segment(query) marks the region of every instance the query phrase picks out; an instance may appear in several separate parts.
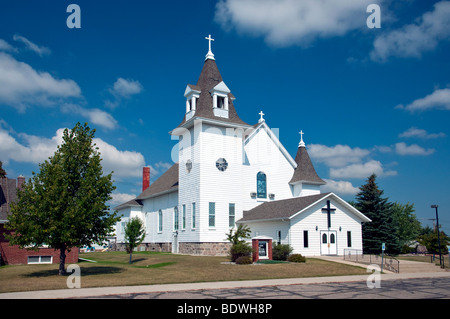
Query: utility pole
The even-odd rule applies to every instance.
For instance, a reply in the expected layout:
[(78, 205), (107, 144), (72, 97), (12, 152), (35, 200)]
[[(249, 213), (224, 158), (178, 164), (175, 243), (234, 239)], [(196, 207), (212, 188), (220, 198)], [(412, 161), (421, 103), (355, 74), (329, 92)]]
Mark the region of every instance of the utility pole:
[(439, 252), (440, 264), (441, 269), (442, 267), (442, 260), (440, 240), (439, 227), (438, 210), (438, 205), (431, 205), (431, 208), (435, 208), (436, 212), (436, 222), (437, 226), (438, 242)]

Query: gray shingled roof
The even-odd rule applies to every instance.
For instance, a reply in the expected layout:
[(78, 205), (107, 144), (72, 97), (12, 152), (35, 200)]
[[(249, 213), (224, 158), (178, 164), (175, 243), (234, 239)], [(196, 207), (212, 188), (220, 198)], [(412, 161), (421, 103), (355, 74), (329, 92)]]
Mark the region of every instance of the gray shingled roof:
[(297, 166), (291, 179), (289, 183), (291, 184), (302, 181), (303, 182), (311, 182), (315, 184), (326, 184), (326, 182), (321, 179), (316, 172), (309, 156), (305, 147), (301, 145), (298, 149), (295, 159)]
[(135, 199), (122, 204), (121, 204), (113, 209), (117, 210), (132, 206), (142, 206), (142, 200), (148, 198), (157, 196), (159, 194), (167, 192), (174, 191), (178, 189), (178, 179), (179, 175), (178, 170), (179, 166), (178, 162), (171, 167), (154, 182), (143, 192)]
[(11, 179), (4, 177), (6, 178), (0, 178), (0, 220), (7, 220), (11, 212), (10, 207), (11, 203), (16, 201), (17, 197), (16, 179)]
[(248, 211), (243, 211), (243, 217), (237, 222), (254, 221), (260, 220), (283, 219), (287, 219), (302, 210), (329, 195), (330, 193), (321, 194), (306, 196), (274, 201), (267, 202), (263, 203), (256, 207)]
[[(213, 108), (213, 99), (209, 91), (221, 82), (223, 81), (222, 77), (214, 60), (208, 59), (205, 62), (197, 83), (197, 85), (190, 85), (191, 88), (201, 91), (200, 96), (197, 101), (194, 118), (198, 117), (216, 120), (243, 125), (249, 125), (240, 119), (233, 104), (232, 98), (235, 97), (230, 93), (228, 94), (229, 98), (229, 118), (218, 117), (214, 115)], [(178, 127), (182, 126), (187, 121), (185, 116), (183, 120)]]

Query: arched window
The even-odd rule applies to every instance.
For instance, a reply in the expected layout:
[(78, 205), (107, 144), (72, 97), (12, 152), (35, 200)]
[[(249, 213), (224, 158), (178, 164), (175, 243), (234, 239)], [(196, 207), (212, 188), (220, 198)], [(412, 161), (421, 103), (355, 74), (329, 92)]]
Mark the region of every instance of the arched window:
[(335, 244), (335, 236), (333, 232), (331, 235), (330, 233), (330, 242), (331, 244)]
[(322, 243), (325, 244), (327, 243), (327, 235), (324, 233), (322, 236)]
[(267, 187), (266, 174), (262, 173), (264, 172), (259, 172), (257, 175), (257, 198), (267, 198)]

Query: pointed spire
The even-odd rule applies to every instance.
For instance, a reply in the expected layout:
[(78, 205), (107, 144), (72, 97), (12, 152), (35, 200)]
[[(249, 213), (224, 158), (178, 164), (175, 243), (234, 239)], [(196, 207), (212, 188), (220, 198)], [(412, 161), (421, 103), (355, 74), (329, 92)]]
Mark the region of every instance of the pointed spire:
[(297, 166), (294, 171), (290, 184), (295, 184), (299, 182), (320, 185), (326, 184), (318, 175), (313, 165), (306, 149), (306, 146), (303, 140), (303, 135), (304, 135), (303, 131), (298, 132), (301, 136), (301, 140), (299, 144), (297, 153), (295, 159)]
[(207, 37), (204, 38), (209, 41), (209, 50), (205, 58), (205, 61), (209, 59), (214, 60), (215, 60), (214, 55), (212, 52), (211, 47), (211, 41), (213, 41), (215, 40), (211, 38), (211, 35), (210, 35)]

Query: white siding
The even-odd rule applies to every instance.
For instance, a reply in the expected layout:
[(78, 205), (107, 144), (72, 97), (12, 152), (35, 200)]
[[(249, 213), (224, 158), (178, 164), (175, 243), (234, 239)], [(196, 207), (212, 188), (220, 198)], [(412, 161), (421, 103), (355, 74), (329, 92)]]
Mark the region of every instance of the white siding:
[[(269, 194), (275, 194), (274, 200), (279, 200), (293, 197), (289, 182), (294, 172), (294, 168), (282, 152), (280, 146), (276, 145), (265, 129), (261, 127), (248, 141), (244, 147), (245, 155), (243, 182), (243, 194), (242, 192), (244, 210), (249, 210), (266, 201), (270, 201)], [(267, 199), (259, 199), (255, 197), (251, 197), (250, 193), (257, 192), (257, 175), (260, 171), (266, 174), (267, 182)]]
[[(322, 212), (322, 208), (326, 207), (326, 199), (321, 201), (309, 209), (294, 217), (291, 221), (291, 233), (290, 231), (291, 245), (296, 253), (300, 253), (306, 256), (316, 256), (321, 254), (320, 247), (320, 230), (327, 230), (327, 214)], [(352, 237), (352, 249), (362, 249), (362, 244), (361, 221), (357, 216), (351, 213), (334, 199), (330, 199), (332, 208), (336, 208), (336, 210), (331, 216), (331, 226), (330, 230), (336, 231), (337, 239), (337, 254), (342, 255), (347, 246), (347, 231), (351, 231)], [(309, 247), (304, 249), (303, 236), (303, 230), (308, 230), (308, 235)], [(318, 229), (316, 232), (316, 225)]]

